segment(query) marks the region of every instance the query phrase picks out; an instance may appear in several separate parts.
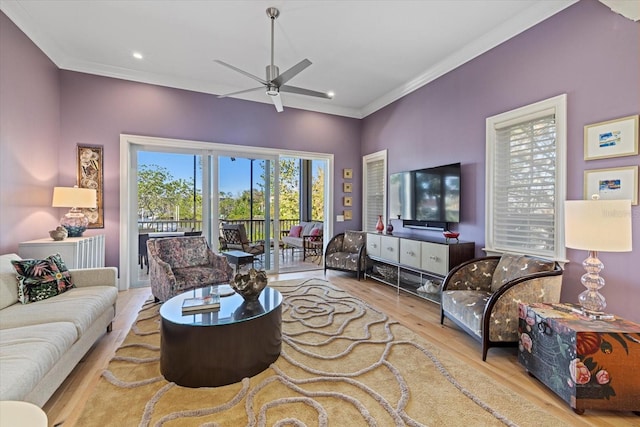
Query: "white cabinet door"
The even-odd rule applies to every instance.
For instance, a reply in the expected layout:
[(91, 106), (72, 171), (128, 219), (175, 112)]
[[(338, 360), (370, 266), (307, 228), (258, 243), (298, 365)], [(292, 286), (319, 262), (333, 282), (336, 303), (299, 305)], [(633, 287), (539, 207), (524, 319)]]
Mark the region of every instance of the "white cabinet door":
[(380, 236), (381, 242), (381, 258), (397, 263), (399, 262), (399, 239), (395, 237), (387, 236)]
[(377, 257), (381, 257), (381, 241), (380, 239), (381, 235), (371, 233), (367, 233), (367, 242), (366, 246), (367, 250), (367, 255)]
[(405, 239), (400, 239), (400, 263), (405, 265), (419, 269), (421, 268), (421, 243), (420, 241)]
[(426, 242), (421, 242), (421, 269), (444, 276), (448, 273), (449, 259), (449, 245)]

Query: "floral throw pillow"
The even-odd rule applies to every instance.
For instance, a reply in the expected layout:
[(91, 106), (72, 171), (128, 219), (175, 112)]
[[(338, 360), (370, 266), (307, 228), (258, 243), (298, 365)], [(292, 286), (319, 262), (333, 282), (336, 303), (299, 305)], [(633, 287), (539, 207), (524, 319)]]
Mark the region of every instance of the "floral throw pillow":
[(33, 259), (15, 260), (11, 261), (17, 273), (18, 283), (18, 299), (23, 304), (39, 301), (58, 295), (74, 287), (70, 274), (64, 262), (58, 253), (43, 260), (37, 259)]

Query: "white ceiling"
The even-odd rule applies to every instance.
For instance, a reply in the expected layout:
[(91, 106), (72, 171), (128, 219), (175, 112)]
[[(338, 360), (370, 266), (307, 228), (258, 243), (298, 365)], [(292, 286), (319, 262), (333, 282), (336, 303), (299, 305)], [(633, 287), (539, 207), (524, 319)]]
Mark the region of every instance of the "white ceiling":
[[(287, 84), (319, 91), (335, 91), (334, 99), (328, 100), (286, 93), (282, 95), (284, 107), (299, 108), (351, 117), (362, 118), (573, 4), (577, 0), (484, 0), (342, 1), (260, 0), (243, 1), (203, 0), (163, 1), (43, 0), (0, 0), (1, 10), (44, 51), (59, 68), (64, 69), (215, 94), (222, 94), (260, 86), (257, 82), (215, 63), (214, 58), (225, 61), (262, 78), (270, 58), (270, 21), (264, 11), (272, 5), (281, 11), (275, 27), (275, 62), (281, 73), (306, 57), (313, 63)], [(261, 102), (270, 102), (263, 90), (238, 96), (238, 98)], [(145, 59), (139, 61), (131, 56), (134, 51), (142, 53)]]

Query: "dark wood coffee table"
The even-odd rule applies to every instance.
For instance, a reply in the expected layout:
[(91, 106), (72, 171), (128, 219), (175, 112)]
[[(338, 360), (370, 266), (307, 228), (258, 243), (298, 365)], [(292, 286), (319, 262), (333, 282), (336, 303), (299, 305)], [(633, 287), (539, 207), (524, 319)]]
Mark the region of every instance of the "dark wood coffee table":
[(263, 291), (256, 302), (248, 303), (238, 294), (222, 297), (219, 311), (182, 314), (182, 303), (185, 298), (201, 297), (212, 291), (215, 286), (209, 286), (180, 294), (166, 301), (160, 308), (161, 322), (161, 343), (160, 370), (166, 380), (187, 387), (205, 387), (220, 386), (235, 383), (264, 371), (279, 357), (281, 349), (281, 311), (282, 295), (276, 290), (267, 286)]
[(249, 253), (237, 250), (229, 250), (231, 251), (220, 252), (227, 257), (227, 259), (230, 264), (234, 264), (236, 267), (236, 271), (237, 273), (241, 265), (248, 264), (252, 264), (254, 260), (255, 256)]

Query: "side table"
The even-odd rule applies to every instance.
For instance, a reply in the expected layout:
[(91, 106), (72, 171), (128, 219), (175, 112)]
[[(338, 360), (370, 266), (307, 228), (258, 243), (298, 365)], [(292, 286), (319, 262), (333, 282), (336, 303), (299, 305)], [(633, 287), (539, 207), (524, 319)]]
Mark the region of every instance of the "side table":
[(518, 359), (530, 375), (534, 376), (570, 405), (580, 415), (587, 409), (629, 411), (640, 412), (640, 325), (615, 316), (613, 320), (593, 320), (579, 313), (578, 306), (570, 304), (527, 304), (519, 303), (519, 329), (520, 335)]
[(41, 408), (34, 404), (22, 401), (0, 401), (0, 427), (47, 427), (48, 421), (46, 414)]

